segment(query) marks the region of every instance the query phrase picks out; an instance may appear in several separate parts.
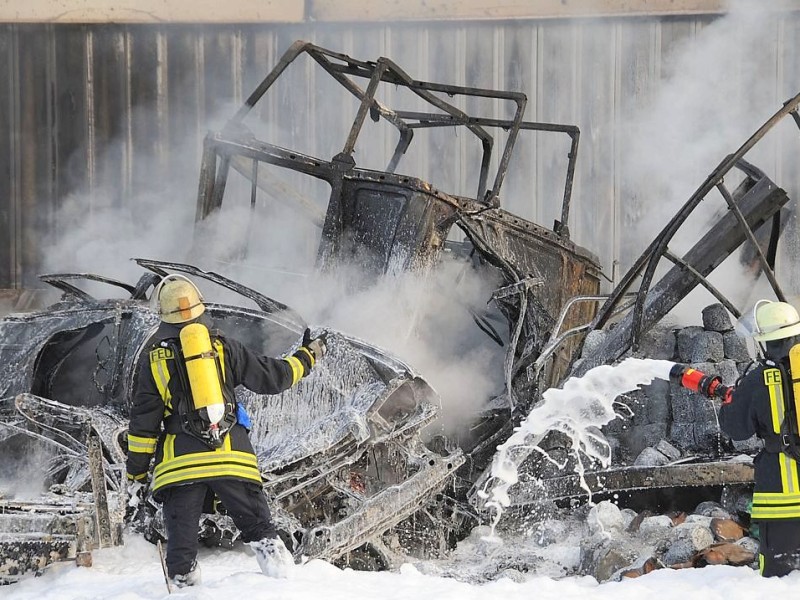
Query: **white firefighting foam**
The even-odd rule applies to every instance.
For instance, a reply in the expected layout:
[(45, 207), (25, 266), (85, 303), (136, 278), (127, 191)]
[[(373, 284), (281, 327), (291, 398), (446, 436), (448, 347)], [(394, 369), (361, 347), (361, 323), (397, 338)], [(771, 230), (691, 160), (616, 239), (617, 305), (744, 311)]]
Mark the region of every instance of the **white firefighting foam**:
[(498, 447), (491, 469), (493, 487), (487, 495), (486, 506), (495, 511), (492, 527), (492, 536), (504, 509), (510, 505), (508, 489), (518, 481), (517, 469), (521, 461), (515, 459), (514, 449), (522, 450), (523, 459), (548, 431), (559, 431), (572, 438), (572, 448), (577, 458), (576, 472), (580, 476), (583, 487), (589, 491), (583, 478), (584, 469), (581, 453), (597, 461), (604, 467), (609, 466), (611, 455), (609, 444), (599, 433), (599, 428), (616, 418), (617, 414), (614, 409), (614, 401), (621, 394), (632, 391), (656, 378), (668, 380), (673, 361), (629, 358), (615, 366), (603, 365), (590, 369), (582, 378), (569, 378), (562, 388), (551, 388), (544, 392), (542, 401), (535, 407), (507, 441)]

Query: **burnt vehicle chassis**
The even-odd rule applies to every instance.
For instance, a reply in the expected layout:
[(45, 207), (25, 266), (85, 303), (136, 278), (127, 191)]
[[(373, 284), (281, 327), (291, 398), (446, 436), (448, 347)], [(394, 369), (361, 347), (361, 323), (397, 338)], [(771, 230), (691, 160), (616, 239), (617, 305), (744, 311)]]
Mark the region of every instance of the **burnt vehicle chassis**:
[[(414, 80), (389, 58), (363, 61), (298, 40), (283, 56), (224, 129), (206, 136), (195, 220), (202, 222), (223, 205), (229, 173), (232, 168), (249, 181), (251, 199), (271, 186), (269, 167), (294, 171), (328, 182), (332, 191), (323, 220), (317, 267), (329, 270), (354, 263), (383, 275), (402, 270), (429, 271), (444, 250), (454, 251), (499, 271), (504, 284), (491, 298), (506, 319), (507, 331), (499, 332), (476, 316), (477, 326), (505, 343), (505, 392), (493, 400), (468, 437), (456, 440), (469, 459), (459, 475), (472, 487), (466, 494), (475, 506), (483, 506), (477, 492), (485, 487), (493, 453), (546, 390), (601, 364), (613, 363), (639, 347), (641, 339), (699, 284), (704, 287), (736, 318), (741, 311), (708, 281), (708, 276), (744, 243), (752, 250), (779, 299), (784, 297), (773, 271), (782, 208), (789, 200), (784, 191), (743, 157), (782, 119), (789, 115), (800, 125), (797, 111), (800, 95), (791, 99), (735, 152), (725, 158), (674, 216), (609, 295), (599, 294), (601, 270), (594, 255), (570, 241), (568, 223), (572, 185), (580, 134), (576, 126), (523, 121), (526, 99), (524, 94)], [(341, 151), (330, 159), (306, 155), (257, 139), (244, 121), (286, 70), (301, 55), (307, 55), (357, 100), (359, 107)], [(508, 212), (500, 206), (501, 190), (518, 136), (525, 131), (541, 131), (570, 136), (560, 220), (549, 229)], [(482, 146), (475, 196), (452, 195), (423, 180), (400, 173), (402, 161), (418, 129), (457, 128)], [(594, 492), (674, 486), (706, 487), (709, 473), (719, 473), (718, 485), (749, 484), (752, 469), (722, 460), (715, 467), (676, 465), (670, 477), (651, 477), (644, 468), (626, 467), (596, 485)], [(384, 171), (360, 168), (352, 156), (367, 117), (394, 126), (399, 137)], [(668, 243), (705, 198), (717, 189), (729, 208), (683, 257), (673, 254)], [(466, 113), (452, 98), (492, 98), (514, 104), (514, 118), (503, 121)], [(429, 106), (428, 112), (393, 109), (376, 98), (382, 86), (403, 87)], [(531, 494), (539, 499), (564, 499), (588, 496), (577, 476), (554, 477), (548, 491)], [(493, 180), (489, 174), (495, 128), (507, 133)], [(584, 339), (589, 333), (602, 333), (600, 344), (585, 352)], [(466, 235), (463, 244), (447, 239), (454, 224)], [(726, 187), (725, 180), (735, 169), (741, 181), (732, 191)], [(663, 258), (675, 266), (653, 283)], [(773, 225), (769, 237), (760, 228), (769, 221)], [(565, 446), (567, 441), (549, 440), (549, 447)]]
[[(135, 286), (92, 275), (70, 274), (42, 276), (43, 280), (65, 292), (62, 301), (44, 311), (10, 316), (0, 322), (0, 362), (3, 366), (0, 408), (0, 446), (7, 457), (18, 457), (26, 469), (25, 455), (43, 457), (48, 468), (41, 474), (48, 490), (36, 496), (0, 498), (0, 580), (10, 583), (26, 571), (39, 570), (54, 560), (76, 559), (79, 564), (91, 564), (90, 550), (121, 543), (126, 517), (152, 541), (163, 534), (158, 506), (150, 499), (126, 514), (124, 471), (126, 416), (137, 373), (134, 368), (146, 340), (158, 325), (158, 316), (149, 308), (147, 295), (164, 274), (179, 271), (239, 293), (258, 309), (210, 303), (206, 307), (213, 328), (236, 337), (256, 352), (275, 356), (297, 344), (305, 324), (291, 309), (229, 279), (188, 265), (137, 259), (147, 271)], [(275, 518), (296, 555), (348, 561), (376, 568), (392, 565), (394, 555), (380, 538), (392, 539), (391, 529), (401, 522), (404, 535), (414, 528), (412, 513), (436, 503), (435, 496), (465, 459), (458, 450), (431, 451), (418, 435), (439, 411), (436, 393), (404, 364), (365, 342), (329, 330), (329, 354), (308, 377), (278, 396), (263, 397), (239, 387), (237, 396), (249, 412), (253, 426), (251, 434)], [(233, 545), (239, 533), (223, 511), (203, 515), (200, 538), (208, 544)], [(97, 300), (76, 285), (89, 280), (123, 288), (131, 297), (123, 300)]]

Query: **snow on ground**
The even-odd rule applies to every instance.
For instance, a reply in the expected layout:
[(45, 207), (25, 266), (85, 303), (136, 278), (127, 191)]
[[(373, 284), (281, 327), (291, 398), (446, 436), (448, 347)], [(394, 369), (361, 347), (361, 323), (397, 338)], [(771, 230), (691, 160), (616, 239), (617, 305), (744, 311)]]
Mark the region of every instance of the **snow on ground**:
[(341, 570), (323, 561), (314, 560), (295, 568), (290, 579), (276, 580), (261, 575), (255, 558), (244, 550), (203, 549), (200, 554), (203, 582), (201, 586), (167, 593), (156, 547), (137, 537), (128, 537), (125, 546), (96, 551), (92, 568), (79, 568), (68, 562), (56, 565), (38, 578), (29, 578), (13, 585), (0, 588), (0, 597), (10, 600), (73, 600), (107, 599), (128, 600), (177, 598), (252, 600), (263, 598), (287, 600), (347, 600), (360, 599), (437, 600), (452, 599), (465, 600), (495, 598), (506, 600), (572, 600), (645, 600), (649, 598), (691, 600), (730, 600), (793, 596), (800, 584), (800, 572), (778, 579), (763, 579), (752, 568), (720, 566), (675, 571), (663, 569), (636, 579), (598, 584), (592, 577), (570, 577), (557, 580), (537, 575), (519, 583), (505, 578), (481, 584), (472, 584), (454, 579), (423, 574), (412, 564), (404, 565), (399, 572), (357, 572), (349, 569)]

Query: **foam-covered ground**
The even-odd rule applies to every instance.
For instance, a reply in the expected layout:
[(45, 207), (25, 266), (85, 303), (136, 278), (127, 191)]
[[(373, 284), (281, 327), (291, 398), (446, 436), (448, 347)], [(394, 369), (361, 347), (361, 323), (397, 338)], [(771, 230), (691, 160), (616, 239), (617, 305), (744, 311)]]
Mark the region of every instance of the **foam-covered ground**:
[[(457, 578), (459, 559), (446, 569), (446, 563), (405, 565), (397, 572), (360, 572), (338, 569), (323, 561), (315, 560), (296, 567), (288, 580), (274, 580), (261, 575), (255, 558), (243, 549), (225, 550), (202, 551), (200, 557), (203, 581), (201, 586), (174, 591), (170, 598), (180, 598), (253, 600), (260, 598), (295, 600), (334, 600), (377, 599), (440, 600), (454, 598), (461, 600), (496, 598), (507, 600), (587, 599), (608, 600), (681, 599), (728, 600), (794, 596), (800, 582), (800, 574), (796, 573), (780, 579), (762, 579), (753, 569), (722, 566), (680, 570), (662, 569), (636, 579), (600, 584), (590, 577), (572, 577), (556, 578), (540, 575), (530, 576), (516, 571), (513, 577), (504, 577), (484, 583), (471, 583)], [(139, 537), (129, 537), (124, 546), (96, 551), (92, 568), (79, 568), (67, 563), (56, 565), (41, 576), (0, 588), (0, 596), (9, 600), (159, 599), (168, 597), (156, 548)], [(564, 549), (555, 544), (550, 551), (557, 553)], [(430, 573), (446, 571), (452, 576), (434, 575)]]

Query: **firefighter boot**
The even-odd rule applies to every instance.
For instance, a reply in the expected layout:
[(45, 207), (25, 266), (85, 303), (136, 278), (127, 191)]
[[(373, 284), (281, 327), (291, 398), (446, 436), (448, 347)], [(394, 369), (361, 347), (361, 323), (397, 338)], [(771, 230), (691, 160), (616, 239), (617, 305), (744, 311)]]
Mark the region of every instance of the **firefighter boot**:
[(171, 577), (170, 578), (170, 584), (178, 588), (193, 586), (201, 584), (201, 573), (196, 561), (194, 561), (189, 572), (185, 574), (177, 574)]
[(260, 567), (263, 573), (267, 576), (277, 578), (288, 578), (290, 574), (294, 561), (292, 556), (280, 538), (265, 538), (249, 544), (254, 551)]

